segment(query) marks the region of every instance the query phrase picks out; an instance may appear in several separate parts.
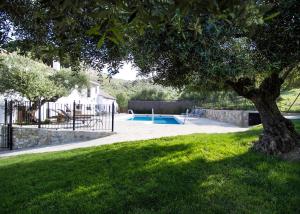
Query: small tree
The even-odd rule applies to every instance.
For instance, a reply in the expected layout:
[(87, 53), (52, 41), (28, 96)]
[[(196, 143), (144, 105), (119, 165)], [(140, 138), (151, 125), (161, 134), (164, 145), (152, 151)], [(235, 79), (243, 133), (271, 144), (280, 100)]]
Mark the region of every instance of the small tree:
[(121, 112), (123, 112), (126, 108), (127, 110), (128, 104), (128, 98), (125, 93), (121, 92), (123, 93), (118, 93), (116, 96), (117, 102)]
[(16, 54), (8, 54), (2, 53), (0, 56), (0, 93), (3, 93), (7, 95), (14, 95), (18, 94), (32, 101), (32, 106), (30, 109), (32, 116), (37, 109), (39, 101), (42, 105), (47, 102), (54, 102), (60, 98), (60, 97), (68, 95), (73, 88), (87, 86), (88, 84), (88, 79), (86, 75), (82, 73), (75, 73), (68, 69), (63, 69), (56, 71), (42, 63), (30, 59)]

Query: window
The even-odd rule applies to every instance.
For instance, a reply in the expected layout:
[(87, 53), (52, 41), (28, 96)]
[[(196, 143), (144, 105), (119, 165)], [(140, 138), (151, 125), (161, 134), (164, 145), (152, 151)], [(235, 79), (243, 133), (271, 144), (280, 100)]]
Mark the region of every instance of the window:
[(89, 87), (87, 90), (87, 97), (91, 97), (91, 89)]
[(81, 110), (82, 108), (82, 104), (76, 104), (76, 110)]

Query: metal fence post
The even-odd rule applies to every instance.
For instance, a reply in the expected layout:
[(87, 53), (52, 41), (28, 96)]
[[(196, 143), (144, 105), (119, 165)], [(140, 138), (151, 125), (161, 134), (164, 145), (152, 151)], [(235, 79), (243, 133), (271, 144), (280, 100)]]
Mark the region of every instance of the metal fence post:
[(41, 128), (41, 101), (39, 98), (38, 105), (38, 128)]
[(50, 106), (48, 101), (47, 104), (47, 108), (46, 117), (47, 119), (50, 118)]
[(7, 109), (8, 111), (7, 107), (8, 109), (7, 103), (7, 99), (5, 99), (5, 103), (4, 114), (4, 124), (7, 125), (7, 114), (8, 112)]
[(13, 101), (10, 101), (9, 106), (9, 115), (8, 130), (7, 128), (8, 132), (8, 146), (11, 151), (13, 148), (13, 133), (12, 126), (13, 120), (12, 122), (13, 110)]
[(76, 113), (75, 107), (76, 109), (76, 103), (74, 99), (73, 106), (73, 132), (75, 129), (75, 118), (76, 114), (75, 116)]
[(114, 101), (112, 104), (112, 132), (114, 132), (114, 114), (115, 110)]

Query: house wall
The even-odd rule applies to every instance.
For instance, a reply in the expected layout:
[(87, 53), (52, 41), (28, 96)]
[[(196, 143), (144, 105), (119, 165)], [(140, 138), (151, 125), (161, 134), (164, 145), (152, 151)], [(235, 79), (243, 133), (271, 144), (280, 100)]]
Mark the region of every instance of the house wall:
[(61, 98), (56, 101), (56, 103), (64, 103), (62, 104), (68, 103), (72, 103), (75, 101), (76, 103), (83, 104), (97, 104), (97, 98), (96, 89), (97, 87), (95, 85), (94, 87), (90, 87), (91, 93), (90, 92), (90, 97), (87, 97), (87, 89), (81, 89), (83, 90), (76, 89), (72, 90), (72, 91), (69, 96), (63, 97)]
[[(96, 110), (96, 105), (107, 105), (105, 106), (100, 106), (101, 109), (101, 107), (107, 109), (109, 105), (110, 107), (114, 101), (116, 108), (117, 111), (117, 104), (115, 100), (105, 98), (98, 94), (101, 88), (97, 85), (93, 85), (93, 83), (90, 87), (90, 95), (88, 98), (88, 89), (73, 89), (69, 96), (59, 98), (55, 103), (49, 103), (44, 104), (41, 108), (41, 111), (42, 121), (46, 119), (47, 117), (47, 112), (48, 106), (49, 104), (50, 113), (50, 117), (57, 115), (57, 111), (55, 110), (62, 110), (66, 112), (69, 110), (73, 111), (73, 104), (74, 100), (77, 104), (83, 104), (83, 105), (80, 111), (85, 114), (95, 114)], [(35, 116), (38, 117), (38, 111)], [(90, 108), (86, 107), (90, 106)]]
[(98, 96), (97, 99), (97, 103), (101, 105), (112, 105), (113, 102), (117, 108), (118, 104), (117, 104), (116, 100), (105, 98), (101, 96)]
[(0, 103), (0, 124), (3, 124), (4, 122), (4, 117), (5, 119), (4, 112), (5, 112), (4, 107), (5, 107), (4, 104)]

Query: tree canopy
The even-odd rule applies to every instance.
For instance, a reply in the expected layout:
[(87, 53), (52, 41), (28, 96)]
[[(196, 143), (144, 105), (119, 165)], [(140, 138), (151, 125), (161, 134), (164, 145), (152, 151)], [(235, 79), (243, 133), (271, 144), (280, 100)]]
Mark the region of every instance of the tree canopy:
[(14, 53), (11, 54), (1, 53), (0, 58), (0, 92), (9, 96), (18, 94), (26, 98), (31, 101), (35, 102), (41, 99), (43, 101), (55, 101), (60, 97), (68, 95), (74, 87), (82, 87), (88, 85), (88, 77), (83, 73), (75, 73), (68, 69), (63, 69), (56, 71), (44, 64), (23, 56), (18, 55)]
[[(73, 66), (80, 61), (84, 61), (94, 67), (101, 68), (107, 63), (111, 74), (116, 73), (123, 60), (133, 60), (139, 69), (141, 74), (150, 76), (158, 83), (180, 88), (187, 87), (197, 90), (218, 90), (231, 89), (240, 95), (252, 101), (260, 114), (265, 132), (253, 148), (271, 154), (277, 154), (291, 151), (296, 145), (300, 139), (291, 122), (282, 116), (276, 104), (282, 86), (289, 85), (286, 81), (291, 80), (293, 85), (298, 84), (299, 78), (291, 78), (299, 75), (300, 43), (300, 2), (296, 0), (266, 0), (262, 1), (248, 0), (183, 1), (159, 0), (152, 1), (142, 0), (126, 1), (122, 0), (108, 1), (104, 0), (82, 1), (61, 0), (47, 1), (4, 1), (0, 10), (2, 17), (0, 21), (9, 20), (14, 27), (18, 41), (22, 44), (16, 45), (26, 51), (24, 45), (28, 44), (28, 48), (37, 55), (43, 50), (61, 59), (69, 59)], [(2, 38), (8, 35), (4, 28)]]
[(290, 80), (296, 84), (300, 80), (291, 77), (299, 76), (300, 54), (300, 16), (299, 12), (300, 2), (293, 0), (285, 1), (279, 0), (277, 1), (244, 1), (230, 7), (223, 7), (222, 1), (216, 1), (220, 12), (198, 11), (201, 6), (194, 1), (194, 7), (188, 9), (188, 12), (178, 10), (175, 16), (171, 19), (166, 18), (157, 28), (146, 28), (143, 35), (132, 36), (127, 48), (132, 58), (142, 74), (153, 76), (154, 80), (162, 84), (181, 88), (186, 87), (192, 88), (196, 91), (202, 90), (233, 90), (238, 94), (252, 101), (259, 112), (265, 132), (253, 147), (257, 150), (272, 154), (278, 154), (291, 151), (298, 143), (300, 138), (290, 121), (283, 117), (276, 103), (282, 88)]

